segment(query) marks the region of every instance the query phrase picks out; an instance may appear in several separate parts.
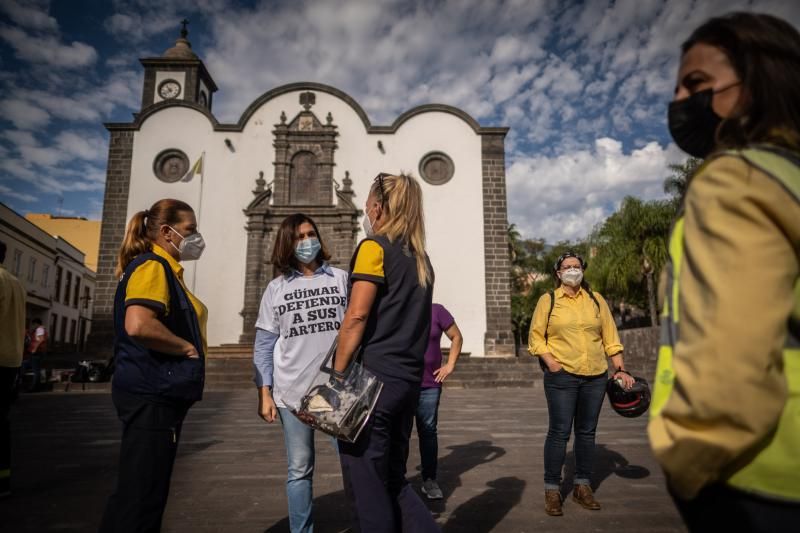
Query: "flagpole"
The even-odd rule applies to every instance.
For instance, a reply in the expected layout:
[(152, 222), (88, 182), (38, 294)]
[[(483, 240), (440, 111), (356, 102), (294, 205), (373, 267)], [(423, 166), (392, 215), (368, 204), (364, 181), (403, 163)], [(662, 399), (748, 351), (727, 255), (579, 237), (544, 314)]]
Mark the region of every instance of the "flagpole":
[[(205, 153), (204, 150), (201, 154), (200, 181), (200, 186), (198, 203), (196, 213), (196, 218), (198, 227), (200, 226), (200, 222), (202, 209), (203, 189), (204, 184), (205, 164), (204, 157), (205, 159)], [(194, 295), (196, 285), (198, 265), (198, 261), (194, 261), (194, 268), (192, 280), (192, 292)]]

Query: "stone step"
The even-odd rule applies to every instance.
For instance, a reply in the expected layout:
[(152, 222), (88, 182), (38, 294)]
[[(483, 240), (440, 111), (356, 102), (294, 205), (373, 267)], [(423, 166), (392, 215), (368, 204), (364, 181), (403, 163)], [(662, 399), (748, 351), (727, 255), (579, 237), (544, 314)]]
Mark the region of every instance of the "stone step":
[[(541, 376), (537, 361), (531, 357), (509, 358), (495, 357), (474, 357), (464, 354), (458, 360), (456, 371), (444, 384), (448, 388), (534, 387)], [(217, 347), (209, 350), (206, 369), (206, 387), (210, 390), (227, 390), (253, 387), (252, 353), (247, 346), (237, 346), (227, 347), (225, 351), (217, 351)]]

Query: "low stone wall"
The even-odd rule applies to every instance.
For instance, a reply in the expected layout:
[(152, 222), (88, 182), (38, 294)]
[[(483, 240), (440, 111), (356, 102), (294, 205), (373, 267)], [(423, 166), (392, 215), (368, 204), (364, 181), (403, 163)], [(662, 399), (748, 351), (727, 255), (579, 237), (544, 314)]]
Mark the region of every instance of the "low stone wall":
[(625, 368), (635, 375), (645, 378), (652, 383), (655, 372), (657, 358), (659, 335), (659, 327), (647, 327), (623, 330), (619, 332), (621, 341), (624, 347)]

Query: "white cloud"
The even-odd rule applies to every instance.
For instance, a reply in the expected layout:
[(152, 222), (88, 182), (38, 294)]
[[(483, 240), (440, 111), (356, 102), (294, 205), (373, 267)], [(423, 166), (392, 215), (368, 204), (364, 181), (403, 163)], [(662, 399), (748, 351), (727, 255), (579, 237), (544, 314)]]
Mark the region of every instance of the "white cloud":
[(501, 65), (512, 63), (526, 62), (538, 58), (543, 57), (546, 53), (540, 48), (540, 43), (536, 42), (536, 34), (523, 36), (517, 35), (504, 35), (498, 38), (494, 43), (490, 57), (492, 64), (497, 65)]
[(42, 192), (57, 194), (69, 191), (102, 191), (105, 181), (105, 171), (99, 167), (107, 156), (107, 140), (90, 131), (65, 131), (55, 135), (51, 144), (43, 145), (30, 131), (6, 130), (0, 133), (0, 139), (8, 143), (9, 147), (1, 145), (5, 155), (0, 161), (0, 180), (6, 182), (21, 181), (33, 186)]
[(143, 43), (169, 29), (174, 29), (174, 37), (178, 37), (178, 31), (180, 27), (178, 23), (182, 18), (199, 11), (206, 16), (218, 16), (227, 12), (232, 7), (230, 2), (226, 0), (115, 0), (113, 4), (115, 11), (104, 23), (105, 30), (122, 43)]
[(26, 101), (14, 98), (0, 101), (0, 115), (7, 120), (11, 121), (17, 128), (28, 129), (36, 129), (45, 126), (50, 120), (50, 115), (45, 111), (37, 107)]
[(510, 222), (515, 223), (526, 237), (543, 237), (549, 242), (584, 237), (617, 207), (624, 196), (631, 195), (646, 199), (663, 198), (662, 181), (668, 175), (667, 164), (682, 161), (685, 156), (672, 144), (665, 148), (654, 142), (629, 153), (624, 153), (620, 142), (610, 138), (596, 139), (593, 150), (579, 150), (555, 156), (521, 157), (514, 160), (507, 171)]
[(56, 68), (79, 68), (91, 65), (97, 60), (97, 53), (93, 47), (81, 42), (73, 42), (69, 44), (62, 44), (54, 35), (33, 36), (18, 28), (4, 25), (0, 29), (0, 37), (14, 48), (16, 56), (21, 60)]
[(19, 159), (6, 157), (7, 158), (0, 159), (0, 179), (7, 181), (16, 179), (21, 181), (32, 182), (36, 181), (42, 173), (35, 172), (27, 166)]
[(13, 198), (25, 202), (32, 202), (38, 200), (36, 196), (29, 194), (17, 191), (7, 186), (0, 183), (0, 200), (5, 202), (5, 198)]
[(57, 30), (58, 26), (56, 19), (48, 15), (47, 10), (47, 2), (35, 2), (31, 0), (26, 0), (25, 5), (16, 0), (0, 0), (0, 10), (6, 13), (12, 21), (21, 26), (37, 30)]
[(57, 135), (55, 139), (57, 147), (65, 153), (70, 154), (74, 157), (89, 161), (102, 161), (107, 154), (107, 142), (93, 134), (80, 134), (73, 131), (66, 131)]
[(133, 42), (142, 42), (154, 35), (158, 34), (169, 28), (173, 28), (177, 27), (176, 18), (163, 15), (165, 14), (129, 12), (127, 13), (116, 13), (106, 20), (105, 25), (107, 31), (113, 35), (124, 38)]
[(495, 103), (500, 104), (515, 95), (523, 85), (529, 81), (538, 73), (539, 69), (537, 65), (532, 63), (524, 67), (511, 66), (502, 72), (495, 74), (490, 83), (491, 92)]
[(414, 105), (436, 101), (461, 107), (478, 118), (494, 115), (499, 99), (505, 99), (513, 88), (528, 81), (536, 68), (536, 58), (543, 54), (538, 43), (546, 33), (546, 4), (521, 2), (489, 3), (474, 0), (430, 4), (423, 2), (412, 3), (395, 0), (380, 2), (299, 2), (256, 5), (253, 9), (230, 10), (225, 17), (215, 17), (210, 20), (216, 42), (204, 52), (204, 59), (215, 79), (226, 80), (225, 92), (216, 99), (216, 113), (226, 121), (236, 120), (249, 103), (267, 89), (286, 83), (301, 80), (322, 81), (351, 93), (365, 107), (373, 123), (389, 123), (400, 113)]

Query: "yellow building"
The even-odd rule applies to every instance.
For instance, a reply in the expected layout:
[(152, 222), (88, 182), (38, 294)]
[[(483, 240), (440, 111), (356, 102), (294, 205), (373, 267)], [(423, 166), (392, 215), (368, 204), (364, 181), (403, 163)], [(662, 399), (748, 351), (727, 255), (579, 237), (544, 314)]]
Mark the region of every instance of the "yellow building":
[(52, 236), (58, 236), (68, 241), (85, 254), (85, 265), (94, 272), (97, 272), (97, 265), (101, 224), (100, 220), (88, 220), (84, 218), (55, 216), (48, 214), (42, 214), (28, 213), (25, 218)]

